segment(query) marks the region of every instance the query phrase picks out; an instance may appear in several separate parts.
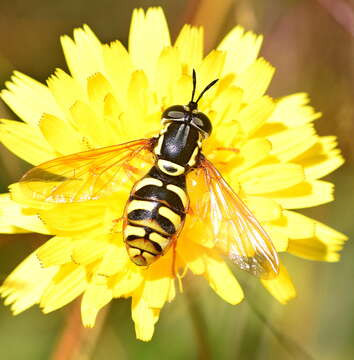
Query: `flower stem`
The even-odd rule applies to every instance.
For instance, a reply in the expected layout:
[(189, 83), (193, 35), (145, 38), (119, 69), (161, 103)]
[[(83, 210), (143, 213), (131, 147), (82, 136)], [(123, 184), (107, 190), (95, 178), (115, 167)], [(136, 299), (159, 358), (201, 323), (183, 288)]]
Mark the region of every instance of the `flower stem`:
[(98, 316), (95, 327), (91, 329), (84, 328), (81, 321), (80, 307), (81, 307), (80, 301), (75, 301), (72, 305), (69, 313), (67, 317), (67, 321), (54, 350), (51, 357), (51, 360), (87, 360), (91, 359), (104, 324), (106, 316), (108, 312), (109, 306), (104, 307)]
[(198, 359), (203, 360), (210, 360), (212, 357), (210, 346), (207, 334), (207, 327), (206, 322), (201, 310), (201, 304), (196, 301), (196, 293), (193, 287), (196, 285), (188, 283), (185, 287), (184, 292), (185, 298), (187, 301), (188, 309), (191, 316), (198, 348)]

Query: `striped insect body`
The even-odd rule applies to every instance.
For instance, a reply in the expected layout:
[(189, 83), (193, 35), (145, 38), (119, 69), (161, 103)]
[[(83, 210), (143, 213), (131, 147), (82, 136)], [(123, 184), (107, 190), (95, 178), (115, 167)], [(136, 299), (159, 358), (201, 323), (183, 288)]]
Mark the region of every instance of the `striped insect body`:
[[(205, 92), (215, 84), (217, 80), (212, 81), (201, 93), (195, 102), (196, 74), (193, 70), (193, 90), (190, 102), (186, 105), (173, 105), (166, 109), (162, 115), (160, 132), (156, 137), (138, 140), (61, 157), (41, 164), (28, 171), (16, 185), (22, 195), (36, 201), (61, 204), (77, 202), (92, 201), (112, 195), (125, 181), (135, 180), (123, 214), (123, 237), (129, 257), (137, 266), (148, 266), (169, 250), (175, 244), (192, 207), (193, 216), (197, 216), (205, 228), (207, 236), (212, 235), (215, 246), (241, 268), (259, 277), (266, 279), (274, 278), (279, 272), (279, 259), (271, 239), (249, 209), (228, 184), (216, 168), (202, 153), (202, 143), (212, 133), (212, 126), (208, 117), (198, 110), (198, 103)], [(192, 171), (198, 184), (206, 191), (198, 206), (191, 204), (187, 190), (187, 178)], [(146, 158), (150, 159), (147, 173), (136, 182), (136, 162)], [(121, 214), (117, 214), (117, 218), (121, 218)]]

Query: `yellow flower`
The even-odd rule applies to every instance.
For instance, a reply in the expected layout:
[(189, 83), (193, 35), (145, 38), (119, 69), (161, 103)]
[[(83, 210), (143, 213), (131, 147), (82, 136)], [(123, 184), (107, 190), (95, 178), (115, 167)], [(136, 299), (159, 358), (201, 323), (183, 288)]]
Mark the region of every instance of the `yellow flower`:
[[(163, 10), (151, 7), (145, 14), (143, 10), (134, 10), (127, 51), (119, 41), (102, 45), (88, 26), (74, 30), (74, 40), (64, 35), (61, 40), (71, 76), (59, 68), (48, 80), (46, 86), (17, 71), (1, 94), (2, 98), (23, 121), (1, 120), (0, 139), (12, 152), (33, 165), (64, 155), (151, 136), (159, 132), (161, 112), (168, 106), (188, 103), (191, 95), (193, 68), (197, 70), (199, 91), (217, 77), (221, 81), (200, 100), (200, 109), (210, 117), (213, 125), (213, 135), (206, 141), (203, 151), (252, 211), (270, 236), (277, 251), (290, 253), (307, 259), (333, 262), (339, 259), (338, 253), (346, 239), (344, 235), (293, 210), (319, 205), (333, 200), (333, 184), (319, 179), (339, 167), (343, 162), (333, 136), (319, 137), (312, 122), (321, 116), (309, 106), (307, 94), (299, 93), (275, 100), (265, 94), (275, 69), (263, 58), (257, 58), (263, 38), (236, 26), (216, 49), (203, 56), (203, 28), (185, 25), (172, 45)], [(138, 339), (151, 340), (160, 311), (166, 302), (172, 301), (176, 294), (176, 279), (172, 269), (173, 255), (171, 250), (145, 270), (129, 261), (121, 235), (112, 232), (112, 221), (120, 217), (132, 185), (124, 181), (112, 196), (95, 201), (65, 204), (45, 204), (23, 198), (13, 185), (11, 194), (0, 195), (0, 231), (4, 233), (37, 232), (54, 236), (21, 263), (9, 276), (1, 287), (1, 294), (14, 313), (19, 313), (38, 303), (44, 313), (57, 310), (81, 295), (82, 324), (89, 327), (94, 325), (98, 311), (115, 297), (132, 297), (132, 315)], [(238, 304), (243, 298), (242, 289), (211, 240), (203, 231), (203, 227), (191, 213), (177, 242), (176, 263), (180, 280), (187, 271), (203, 276), (218, 295), (230, 304)], [(262, 284), (282, 304), (295, 297), (295, 289), (285, 268), (282, 264), (279, 276), (272, 280), (261, 280)], [(198, 184), (193, 183), (189, 191), (192, 203), (197, 201)]]

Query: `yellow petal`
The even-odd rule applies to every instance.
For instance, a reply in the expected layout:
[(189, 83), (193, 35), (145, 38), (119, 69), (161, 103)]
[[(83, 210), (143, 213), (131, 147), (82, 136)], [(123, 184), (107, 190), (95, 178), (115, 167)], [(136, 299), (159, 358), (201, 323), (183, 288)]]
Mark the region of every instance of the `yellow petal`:
[(20, 229), (23, 229), (27, 231), (45, 234), (49, 234), (50, 233), (48, 229), (37, 215), (32, 215), (26, 214), (26, 209), (22, 208), (19, 204), (10, 199), (10, 194), (0, 194), (0, 224), (10, 226), (14, 226)]
[(113, 297), (117, 298), (120, 297), (127, 297), (139, 287), (142, 283), (144, 279), (143, 275), (139, 269), (137, 269), (136, 265), (129, 262), (126, 267), (126, 272), (116, 275), (113, 279), (114, 284), (113, 291)]
[(38, 128), (21, 122), (1, 119), (0, 122), (0, 141), (11, 151), (19, 157), (28, 162), (34, 165), (37, 165), (51, 159), (60, 156), (48, 143)]
[(11, 305), (11, 309), (15, 315), (27, 309), (35, 304), (39, 303), (41, 296), (57, 272), (59, 267), (53, 266), (55, 267), (43, 268), (40, 263), (40, 262), (34, 253), (33, 253), (25, 259), (7, 278), (0, 288), (0, 293), (2, 297), (6, 298), (5, 305)]
[(268, 138), (272, 144), (272, 150), (271, 154), (276, 156), (280, 161), (284, 162), (288, 162), (302, 156), (318, 142), (318, 138), (315, 134), (314, 126), (309, 126), (307, 125), (286, 131), (282, 131)]
[(1, 92), (1, 97), (7, 104), (22, 120), (31, 125), (37, 125), (43, 113), (50, 113), (56, 116), (63, 116), (63, 114), (56, 102), (50, 91), (46, 86), (27, 76), (17, 71), (15, 71), (11, 79), (13, 81), (4, 83), (8, 89)]
[(235, 81), (235, 85), (239, 86), (244, 91), (244, 95), (243, 99), (245, 103), (251, 103), (259, 98), (264, 95), (270, 83), (274, 73), (275, 69), (267, 61), (262, 58), (259, 58), (252, 64), (241, 74), (237, 77)]
[(106, 250), (108, 243), (104, 240), (104, 236), (100, 239), (82, 239), (74, 241), (73, 246), (72, 259), (76, 264), (83, 265), (87, 265), (92, 263), (98, 259), (102, 258)]
[(223, 299), (233, 305), (235, 305), (242, 301), (243, 297), (244, 297), (243, 292), (239, 284), (223, 260), (218, 259), (215, 257), (208, 256), (206, 259), (206, 273), (205, 275), (212, 289)]
[(113, 87), (115, 96), (119, 99), (124, 99), (130, 79), (131, 74), (133, 70), (133, 65), (129, 54), (123, 45), (119, 41), (115, 41), (109, 45), (103, 45), (103, 55), (106, 72), (111, 85)]
[(119, 272), (122, 271), (130, 260), (128, 256), (126, 251), (125, 246), (118, 246), (115, 244), (111, 243), (104, 247), (105, 251), (102, 259), (100, 263), (95, 271), (98, 274), (103, 275), (108, 277), (114, 275)]
[[(61, 108), (65, 115), (69, 114), (68, 110), (74, 105), (76, 101), (87, 101), (86, 88), (83, 88), (78, 81), (78, 80), (72, 77), (60, 69), (56, 69), (55, 74), (50, 77), (47, 81), (48, 88), (51, 92), (57, 103)], [(50, 114), (53, 115), (53, 113)]]
[(37, 249), (35, 253), (43, 267), (47, 267), (55, 265), (60, 265), (71, 262), (73, 258), (71, 258), (73, 246), (71, 238), (60, 237), (56, 236), (57, 237), (53, 237), (44, 244), (39, 248)]
[(70, 124), (66, 122), (61, 119), (49, 114), (43, 114), (39, 126), (45, 138), (55, 151), (62, 155), (66, 155), (75, 153), (87, 150), (87, 148), (84, 144), (83, 138)]
[(277, 201), (283, 208), (290, 209), (297, 209), (311, 207), (323, 204), (329, 202), (333, 200), (333, 184), (323, 181), (316, 180), (314, 181), (305, 181), (293, 186), (286, 189), (275, 192), (269, 193), (263, 195), (273, 199)]
[(290, 127), (297, 127), (308, 123), (320, 117), (321, 115), (320, 113), (316, 113), (312, 107), (307, 105), (309, 101), (308, 95), (305, 93), (297, 93), (282, 98), (277, 102), (276, 106), (272, 115), (269, 119), (269, 122), (275, 122), (282, 123)]
[(145, 280), (144, 285), (142, 292), (142, 296), (147, 304), (151, 308), (162, 308), (166, 301), (168, 300), (171, 289), (174, 285), (173, 283), (174, 281), (172, 271), (172, 257), (166, 255), (157, 262), (150, 266), (145, 276)]
[(237, 119), (245, 135), (250, 136), (261, 127), (270, 115), (274, 108), (274, 104), (271, 98), (267, 96), (263, 96), (251, 104), (243, 108), (237, 115)]
[(150, 341), (153, 335), (155, 323), (158, 321), (159, 315), (159, 309), (153, 309), (149, 307), (147, 303), (142, 296), (136, 295), (132, 297), (132, 318), (135, 324), (135, 330), (137, 338), (143, 341)]
[(84, 24), (83, 28), (78, 28), (74, 30), (74, 42), (69, 36), (62, 36), (61, 41), (66, 61), (73, 77), (79, 81), (82, 88), (86, 89), (86, 81), (88, 77), (98, 72), (104, 73), (104, 66), (102, 45), (90, 28)]
[(300, 239), (313, 237), (315, 233), (315, 222), (311, 219), (305, 216), (295, 212), (284, 210), (281, 218), (276, 220), (271, 223), (276, 226), (283, 232), (291, 239)]
[(257, 219), (257, 220), (262, 222), (273, 221), (280, 218), (282, 214), (282, 210), (278, 203), (271, 199), (267, 198), (251, 196), (243, 199), (246, 204), (251, 211)]
[(224, 74), (232, 72), (239, 74), (241, 73), (256, 60), (258, 54), (262, 43), (263, 38), (262, 36), (258, 36), (251, 32), (244, 32), (244, 30), (241, 26), (237, 26), (231, 31), (227, 34), (218, 47), (218, 50), (221, 50), (227, 52), (226, 62), (224, 69)]
[(232, 171), (231, 169), (231, 173), (236, 175), (241, 173), (251, 168), (259, 163), (268, 157), (271, 150), (272, 146), (271, 142), (266, 139), (262, 138), (252, 139), (248, 140), (245, 144), (240, 147), (239, 154), (241, 163), (236, 166)]
[(343, 245), (347, 239), (345, 235), (319, 222), (312, 219), (308, 219), (314, 222), (315, 226), (315, 232), (314, 237), (302, 239), (292, 239), (289, 243), (288, 252), (301, 257), (312, 260), (334, 262), (338, 261), (340, 256), (338, 252), (342, 249)]
[(179, 55), (180, 62), (184, 65), (184, 74), (191, 74), (193, 68), (197, 68), (201, 62), (203, 57), (203, 45), (204, 31), (202, 27), (196, 27), (189, 25), (184, 25), (177, 38), (174, 46), (177, 50)]
[(149, 8), (145, 15), (143, 9), (135, 9), (133, 13), (129, 36), (129, 52), (136, 69), (143, 69), (149, 77), (149, 80), (153, 82), (155, 78), (155, 68), (161, 52), (164, 48), (171, 45), (169, 32), (167, 22), (162, 9), (159, 7), (155, 8)]
[(154, 85), (156, 88), (157, 94), (159, 97), (162, 107), (166, 107), (177, 103), (174, 96), (175, 83), (179, 80), (182, 74), (182, 66), (178, 58), (178, 54), (176, 49), (172, 47), (166, 47), (161, 53), (158, 60), (158, 64), (156, 68), (156, 80)]
[(296, 291), (291, 279), (284, 265), (281, 264), (280, 269), (279, 275), (275, 279), (269, 280), (260, 280), (265, 287), (280, 303), (285, 304), (296, 296)]
[(81, 313), (83, 325), (86, 327), (93, 327), (98, 313), (102, 307), (109, 303), (112, 299), (112, 291), (103, 280), (103, 283), (97, 283), (93, 280), (87, 287), (83, 295), (81, 305)]
[(177, 244), (177, 248), (176, 250), (179, 256), (190, 270), (196, 275), (202, 275), (206, 271), (206, 267), (204, 258), (202, 255), (204, 252), (201, 246), (194, 243), (194, 238), (192, 235), (186, 234), (184, 239), (179, 238)]
[(343, 164), (344, 160), (339, 151), (336, 147), (337, 143), (336, 137), (332, 136), (328, 136), (319, 138), (316, 144), (304, 154), (301, 158), (296, 161), (304, 167), (305, 173), (307, 178), (313, 180), (318, 179), (327, 175), (335, 170)]
[(111, 145), (107, 141), (106, 131), (108, 130), (105, 124), (93, 110), (86, 104), (82, 102), (77, 101), (70, 110), (72, 117), (72, 124), (82, 136), (86, 137), (91, 144), (95, 147), (101, 147), (107, 145)]
[(238, 177), (242, 185), (242, 189), (249, 195), (258, 194), (264, 194), (289, 188), (298, 184), (304, 180), (304, 176), (302, 167), (298, 165), (288, 163), (290, 164), (284, 164), (262, 165), (245, 172)]
[(73, 264), (67, 264), (62, 266), (49, 285), (46, 289), (40, 301), (40, 306), (44, 313), (48, 313), (64, 306), (76, 298), (86, 289), (87, 285), (86, 272), (84, 267)]
[(288, 237), (284, 231), (271, 223), (264, 223), (266, 224), (262, 224), (262, 226), (269, 236), (277, 252), (283, 252), (287, 251), (288, 247), (288, 243), (289, 241)]
[[(216, 50), (212, 50), (202, 61), (199, 67), (196, 68), (197, 78), (197, 83), (196, 94), (200, 93), (209, 83), (216, 79), (219, 79), (221, 76), (225, 61), (225, 53), (221, 51)], [(213, 98), (218, 87), (214, 86), (204, 95), (200, 103), (206, 102), (207, 98)], [(202, 105), (199, 106), (202, 107)]]

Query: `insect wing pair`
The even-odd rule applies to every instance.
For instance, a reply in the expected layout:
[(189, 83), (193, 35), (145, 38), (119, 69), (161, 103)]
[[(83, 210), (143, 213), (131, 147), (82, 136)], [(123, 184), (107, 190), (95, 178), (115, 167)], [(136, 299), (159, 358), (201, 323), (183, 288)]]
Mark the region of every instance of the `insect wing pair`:
[[(155, 138), (132, 141), (126, 143), (65, 156), (51, 160), (29, 170), (22, 178), (18, 184), (22, 193), (28, 198), (49, 203), (65, 203), (80, 202), (99, 199), (115, 192), (123, 177), (128, 178), (132, 181), (136, 180), (138, 170), (133, 162), (152, 162), (152, 150), (155, 143)], [(193, 211), (205, 225), (210, 224), (215, 245), (242, 269), (247, 271), (256, 276), (266, 279), (274, 278), (278, 274), (279, 268), (279, 262), (277, 253), (269, 237), (252, 213), (227, 183), (211, 162), (202, 155), (195, 173), (198, 183), (207, 190), (204, 196), (203, 206), (197, 206)]]

